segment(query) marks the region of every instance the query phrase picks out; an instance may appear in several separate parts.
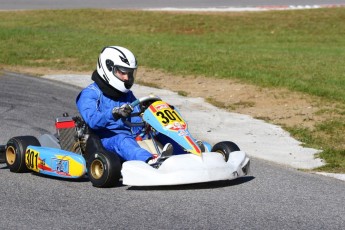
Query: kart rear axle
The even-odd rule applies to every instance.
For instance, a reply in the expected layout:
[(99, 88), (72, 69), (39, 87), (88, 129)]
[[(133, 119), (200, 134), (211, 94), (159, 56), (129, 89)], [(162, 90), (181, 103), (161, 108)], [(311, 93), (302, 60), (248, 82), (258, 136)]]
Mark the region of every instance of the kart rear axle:
[(5, 154), (6, 149), (6, 145), (0, 145), (0, 163), (6, 163)]

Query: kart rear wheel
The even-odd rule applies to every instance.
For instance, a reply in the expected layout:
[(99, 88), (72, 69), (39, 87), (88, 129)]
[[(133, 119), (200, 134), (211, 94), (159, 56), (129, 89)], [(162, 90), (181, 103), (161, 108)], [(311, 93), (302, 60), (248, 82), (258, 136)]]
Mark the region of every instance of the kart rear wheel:
[(7, 142), (5, 154), (5, 159), (6, 163), (11, 172), (21, 173), (22, 172), (26, 172), (29, 170), (28, 169), (25, 163), (25, 153), (28, 145), (37, 146), (41, 146), (40, 143), (36, 137), (32, 136), (17, 136), (19, 137), (14, 137), (12, 138)]
[(111, 187), (115, 186), (118, 182), (120, 178), (121, 174), (121, 164), (119, 158), (113, 153), (106, 151), (101, 151), (91, 155), (89, 159), (87, 169), (90, 181), (94, 187)]
[(230, 141), (222, 141), (224, 142), (220, 142), (213, 146), (213, 149), (212, 147), (211, 152), (217, 152), (223, 155), (225, 161), (227, 162), (229, 158), (230, 153), (236, 151), (240, 151), (240, 148), (234, 143)]

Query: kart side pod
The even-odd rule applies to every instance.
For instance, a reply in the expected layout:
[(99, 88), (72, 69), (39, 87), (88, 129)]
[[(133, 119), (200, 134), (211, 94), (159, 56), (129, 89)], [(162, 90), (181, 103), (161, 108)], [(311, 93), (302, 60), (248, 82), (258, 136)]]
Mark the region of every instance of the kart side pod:
[(66, 178), (79, 178), (85, 175), (86, 171), (86, 162), (83, 156), (70, 152), (64, 150), (46, 147), (32, 146), (28, 146), (25, 155), (25, 163), (28, 169), (46, 175), (59, 177)]

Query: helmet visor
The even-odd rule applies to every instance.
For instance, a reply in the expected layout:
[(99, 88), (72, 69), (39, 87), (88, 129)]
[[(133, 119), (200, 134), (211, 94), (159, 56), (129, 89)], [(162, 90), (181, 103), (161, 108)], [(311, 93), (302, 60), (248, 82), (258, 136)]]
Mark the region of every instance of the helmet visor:
[(129, 89), (131, 88), (134, 83), (134, 80), (136, 76), (137, 70), (137, 69), (128, 68), (120, 66), (114, 66), (112, 71), (114, 76), (120, 80), (124, 82), (126, 88)]

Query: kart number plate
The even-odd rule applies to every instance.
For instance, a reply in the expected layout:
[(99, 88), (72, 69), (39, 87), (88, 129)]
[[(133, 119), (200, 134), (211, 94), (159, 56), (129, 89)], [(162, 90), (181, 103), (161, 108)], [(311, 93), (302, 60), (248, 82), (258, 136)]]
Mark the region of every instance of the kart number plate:
[(36, 172), (39, 172), (38, 166), (39, 156), (39, 152), (36, 151), (32, 149), (28, 148), (25, 155), (25, 161), (27, 168), (32, 170)]
[(157, 120), (161, 123), (162, 126), (167, 126), (171, 129), (176, 130), (186, 129), (186, 124), (185, 122), (181, 117), (176, 110), (172, 109), (167, 103), (160, 101), (153, 103), (154, 116), (155, 116)]

